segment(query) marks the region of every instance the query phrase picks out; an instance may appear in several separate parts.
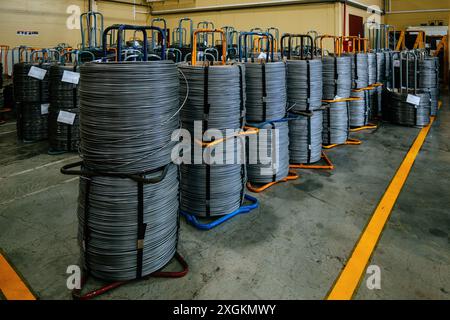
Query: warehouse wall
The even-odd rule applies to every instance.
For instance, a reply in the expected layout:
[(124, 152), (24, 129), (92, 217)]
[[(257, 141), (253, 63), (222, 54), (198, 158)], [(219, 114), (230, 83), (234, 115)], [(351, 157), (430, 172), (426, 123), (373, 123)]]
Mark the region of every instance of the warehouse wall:
[[(305, 33), (310, 30), (315, 30), (323, 34), (341, 34), (343, 27), (343, 5), (336, 3), (334, 4), (306, 4), (259, 8), (219, 11), (197, 13), (181, 14), (171, 14), (162, 16), (168, 21), (168, 26), (171, 30), (176, 27), (180, 18), (186, 16), (193, 18), (195, 23), (204, 20), (215, 22), (216, 27), (221, 27), (225, 25), (231, 25), (240, 30), (247, 30), (257, 26), (264, 29), (268, 27), (277, 27), (283, 32)], [(165, 10), (185, 8), (191, 8), (224, 4), (247, 3), (255, 2), (255, 0), (189, 0), (185, 1), (169, 0), (161, 4), (156, 4), (152, 5), (153, 10)], [(363, 10), (348, 7), (347, 14), (356, 14), (364, 17), (365, 20), (370, 14)], [(383, 0), (360, 0), (359, 2), (370, 5), (374, 4), (383, 7)]]
[[(64, 42), (74, 46), (81, 42), (80, 29), (69, 30), (65, 24), (70, 15), (66, 10), (71, 5), (78, 5), (83, 13), (87, 11), (87, 1), (83, 0), (16, 0), (12, 1), (0, 0), (0, 27), (2, 31), (0, 40), (0, 44), (7, 45), (14, 47), (20, 45), (24, 45), (40, 47), (52, 47), (60, 43)], [(145, 24), (148, 16), (144, 14), (137, 14), (135, 21), (132, 6), (100, 2), (98, 4), (98, 10), (104, 14), (106, 26), (116, 23)], [(39, 36), (20, 36), (15, 33), (18, 31), (39, 31)]]
[[(416, 26), (434, 20), (443, 20), (446, 25), (448, 25), (450, 20), (448, 11), (443, 11), (439, 12), (411, 13), (402, 13), (390, 14), (386, 16), (386, 23), (391, 24), (397, 27), (397, 29), (403, 29), (409, 26)], [(450, 9), (450, 0), (444, 0), (391, 0), (391, 10), (394, 11), (415, 10), (438, 9)]]

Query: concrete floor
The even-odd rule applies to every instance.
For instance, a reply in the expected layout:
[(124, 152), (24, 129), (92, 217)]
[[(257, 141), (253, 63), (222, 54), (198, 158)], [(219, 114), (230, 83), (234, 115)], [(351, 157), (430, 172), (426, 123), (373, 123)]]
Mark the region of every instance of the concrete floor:
[[(383, 124), (378, 130), (353, 134), (364, 142), (361, 146), (341, 147), (327, 152), (336, 166), (335, 172), (300, 170), (301, 180), (278, 185), (259, 195), (261, 207), (250, 214), (239, 217), (210, 232), (198, 231), (182, 222), (181, 227), (179, 251), (187, 259), (191, 272), (183, 279), (154, 279), (129, 284), (103, 296), (104, 299), (323, 299), (335, 281), (381, 197), (419, 131), (418, 129)], [(77, 178), (60, 174), (59, 170), (62, 165), (78, 160), (76, 155), (48, 156), (46, 143), (24, 144), (16, 142), (14, 124), (0, 125), (0, 247), (40, 299), (70, 299), (70, 292), (66, 287), (66, 267), (78, 263), (79, 252), (76, 239)], [(364, 279), (356, 295), (356, 299), (450, 299), (450, 114), (448, 100), (446, 96), (440, 116), (431, 130), (400, 196), (371, 262), (381, 268), (381, 290), (367, 290)], [(87, 288), (94, 288), (101, 284), (93, 280)]]

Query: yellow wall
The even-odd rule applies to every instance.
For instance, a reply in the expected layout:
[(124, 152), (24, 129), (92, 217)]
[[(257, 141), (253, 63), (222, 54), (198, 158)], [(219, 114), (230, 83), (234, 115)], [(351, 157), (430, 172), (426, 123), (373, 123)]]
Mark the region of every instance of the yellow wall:
[[(443, 20), (445, 25), (449, 25), (449, 12), (443, 11), (439, 12), (413, 13), (402, 13), (388, 14), (386, 17), (386, 23), (394, 25), (398, 29), (404, 29), (410, 26), (415, 26), (435, 20)], [(438, 9), (450, 9), (450, 0), (391, 0), (391, 10), (394, 11), (415, 10)]]
[[(78, 5), (83, 13), (87, 10), (87, 1), (83, 0), (0, 0), (0, 44), (7, 45), (14, 47), (20, 45), (24, 45), (40, 47), (52, 47), (60, 43), (64, 42), (74, 46), (81, 42), (80, 30), (69, 30), (66, 26), (66, 21), (70, 15), (66, 11), (69, 5)], [(136, 20), (134, 20), (133, 10), (131, 6), (99, 2), (98, 5), (98, 10), (104, 14), (106, 26), (116, 23), (145, 24), (148, 16), (141, 14), (136, 15)], [(20, 36), (16, 35), (16, 31), (39, 31), (39, 36)]]

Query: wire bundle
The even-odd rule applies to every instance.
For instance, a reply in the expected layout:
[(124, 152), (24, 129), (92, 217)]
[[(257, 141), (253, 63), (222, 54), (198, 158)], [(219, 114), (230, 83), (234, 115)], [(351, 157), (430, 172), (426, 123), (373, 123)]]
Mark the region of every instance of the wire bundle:
[(290, 115), (296, 117), (296, 119), (289, 122), (289, 133), (290, 141), (289, 145), (290, 163), (295, 164), (310, 164), (318, 162), (321, 158), (322, 148), (323, 115), (323, 110), (316, 110), (310, 116), (304, 115)]
[[(105, 280), (119, 281), (135, 279), (138, 265), (137, 260), (137, 241), (138, 219), (137, 214), (139, 203), (137, 195), (137, 184), (134, 180), (100, 176), (102, 177), (80, 178), (78, 217), (79, 221), (78, 238), (80, 247), (85, 246), (86, 250), (81, 250), (82, 258), (92, 275)], [(165, 178), (160, 183), (144, 185), (143, 190), (144, 223), (146, 224), (143, 246), (142, 275), (146, 276), (164, 267), (174, 255), (176, 250), (178, 229), (178, 205), (179, 191), (178, 170), (176, 165), (170, 164)], [(88, 226), (85, 220), (86, 198), (89, 199)], [(145, 178), (154, 178), (162, 173), (145, 174)], [(89, 191), (86, 179), (90, 179)], [(86, 235), (89, 241), (83, 241)], [(88, 227), (87, 234), (84, 227)]]
[(316, 110), (321, 108), (322, 104), (323, 86), (324, 86), (322, 73), (323, 69), (322, 61), (318, 59), (312, 60), (287, 60), (287, 91), (289, 104), (292, 108), (293, 111), (303, 111)]
[[(48, 116), (46, 112), (42, 112), (42, 105), (49, 104), (49, 75), (50, 63), (33, 64), (29, 63), (16, 63), (13, 68), (14, 78), (13, 76), (14, 93), (14, 97), (17, 104), (18, 118), (17, 122), (18, 130), (17, 130), (19, 138), (28, 141), (36, 141), (43, 140), (48, 138)], [(39, 80), (29, 76), (28, 74), (32, 66), (47, 70), (47, 72), (43, 80)]]
[[(72, 65), (63, 66), (55, 65), (50, 68), (49, 78), (50, 96), (50, 102), (48, 123), (49, 133), (49, 139), (50, 149), (53, 151), (75, 151), (78, 149), (80, 136), (79, 131), (79, 96), (78, 85), (62, 81), (64, 71), (79, 72), (79, 68)], [(74, 122), (72, 125), (64, 123), (58, 122), (58, 118), (60, 111), (70, 112), (76, 114)]]
[(355, 53), (357, 54), (352, 54), (348, 55), (352, 58), (352, 88), (359, 89), (367, 87), (369, 79), (368, 78), (368, 57), (367, 53)]
[[(279, 122), (269, 123), (263, 126), (259, 127), (260, 131), (256, 136), (256, 143), (250, 143), (251, 138), (246, 141), (250, 141), (247, 146), (248, 150), (249, 163), (247, 165), (247, 173), (248, 181), (257, 184), (265, 184), (281, 180), (287, 177), (289, 172), (289, 127), (288, 122), (284, 121), (285, 122)], [(266, 159), (271, 159), (269, 164), (263, 163), (264, 159), (259, 158), (263, 157)], [(265, 134), (263, 135), (261, 130), (264, 130)]]
[(393, 52), (391, 51), (386, 51), (384, 52), (385, 60), (385, 82), (388, 87), (391, 87), (391, 83), (392, 65), (392, 56)]
[(418, 70), (419, 74), (418, 79), (418, 87), (420, 92), (426, 92), (430, 94), (431, 98), (431, 115), (433, 116), (437, 115), (438, 110), (439, 96), (439, 57), (427, 57), (424, 59), (419, 61)]
[(369, 117), (368, 96), (368, 90), (356, 90), (352, 92), (352, 98), (359, 98), (359, 100), (353, 100), (349, 102), (349, 119), (350, 127), (355, 127), (355, 128), (364, 126), (368, 124)]
[[(245, 67), (239, 64), (226, 66), (213, 66), (205, 67), (186, 64), (180, 64), (179, 68), (182, 73), (180, 76), (180, 97), (185, 97), (189, 85), (189, 93), (184, 108), (180, 111), (182, 127), (192, 132), (194, 128), (194, 121), (201, 121), (205, 120), (205, 107), (207, 110), (207, 121), (208, 127), (204, 127), (203, 130), (210, 128), (222, 130), (229, 129), (235, 129), (243, 127), (243, 107), (245, 107)], [(205, 104), (205, 93), (208, 100)]]
[(350, 97), (351, 93), (351, 70), (352, 72), (351, 65), (352, 62), (349, 56), (334, 57), (330, 56), (327, 56), (322, 58), (323, 66), (323, 99), (329, 100), (333, 100), (337, 97), (342, 98), (346, 98)]
[(329, 105), (324, 112), (323, 119), (323, 145), (343, 144), (347, 141), (349, 133), (349, 125), (348, 106), (348, 102), (334, 102), (329, 104)]
[[(96, 176), (81, 175), (78, 212), (79, 224), (79, 240), (85, 265), (93, 275), (106, 280), (130, 280), (149, 275), (165, 266), (175, 254), (178, 239), (179, 177), (178, 167), (171, 163), (172, 132), (179, 127), (179, 87), (177, 67), (172, 61), (147, 62), (87, 63), (80, 67), (80, 153), (86, 170), (97, 172)], [(154, 181), (143, 181), (144, 177)]]
[(375, 53), (370, 52), (370, 53), (367, 54), (368, 58), (368, 84), (371, 85), (376, 83), (377, 81), (377, 57)]
[(376, 82), (379, 83), (384, 83), (384, 82), (386, 79), (386, 56), (384, 52), (377, 52), (376, 55), (376, 67), (377, 71)]
[(154, 61), (150, 62), (88, 63), (80, 67), (81, 74), (80, 83), (80, 115), (82, 119), (80, 130), (81, 141), (80, 148), (81, 155), (85, 163), (89, 167), (101, 170), (125, 173), (132, 173), (159, 168), (171, 162), (171, 152), (176, 143), (170, 139), (173, 131), (179, 127), (179, 120), (177, 114), (179, 107), (178, 95), (179, 89), (178, 74), (175, 63), (169, 61)]
[(399, 93), (391, 91), (386, 92), (387, 97), (386, 112), (383, 113), (388, 121), (402, 125), (422, 127), (428, 125), (430, 121), (431, 106), (429, 93), (416, 93), (416, 96), (420, 96), (420, 104), (416, 106), (406, 102), (408, 97), (408, 93)]
[(246, 120), (249, 122), (263, 122), (277, 120), (283, 118), (286, 113), (286, 67), (284, 62), (258, 63), (247, 62), (245, 66), (246, 92)]

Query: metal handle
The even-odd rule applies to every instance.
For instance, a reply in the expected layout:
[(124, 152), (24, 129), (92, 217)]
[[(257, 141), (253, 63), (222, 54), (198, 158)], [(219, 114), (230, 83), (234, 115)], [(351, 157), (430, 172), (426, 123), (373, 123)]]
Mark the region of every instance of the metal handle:
[(292, 45), (292, 39), (295, 38), (300, 39), (300, 56), (303, 61), (304, 59), (304, 47), (305, 39), (308, 40), (311, 45), (310, 55), (310, 59), (314, 59), (314, 50), (315, 52), (314, 42), (313, 38), (309, 35), (305, 34), (289, 34), (289, 33), (283, 35), (280, 41), (281, 51), (281, 55), (283, 59), (285, 50), (284, 44), (286, 37), (288, 40), (288, 52), (287, 59), (291, 59)]
[(194, 67), (197, 63), (197, 35), (200, 33), (218, 33), (222, 34), (222, 64), (225, 65), (226, 61), (226, 54), (227, 44), (225, 34), (223, 30), (217, 29), (199, 29), (194, 31), (193, 38), (193, 43), (192, 52), (191, 63)]
[(244, 61), (246, 62), (248, 61), (247, 52), (247, 37), (250, 36), (256, 36), (265, 37), (270, 40), (267, 43), (267, 48), (266, 46), (267, 52), (266, 61), (269, 61), (269, 55), (270, 53), (271, 61), (274, 61), (274, 38), (272, 34), (265, 32), (256, 32), (250, 31), (252, 32), (242, 32), (239, 37), (239, 61), (242, 61), (242, 57), (244, 56)]

